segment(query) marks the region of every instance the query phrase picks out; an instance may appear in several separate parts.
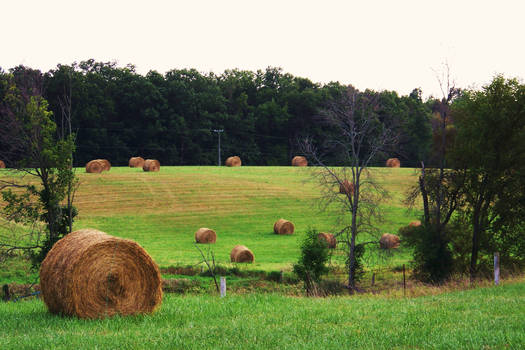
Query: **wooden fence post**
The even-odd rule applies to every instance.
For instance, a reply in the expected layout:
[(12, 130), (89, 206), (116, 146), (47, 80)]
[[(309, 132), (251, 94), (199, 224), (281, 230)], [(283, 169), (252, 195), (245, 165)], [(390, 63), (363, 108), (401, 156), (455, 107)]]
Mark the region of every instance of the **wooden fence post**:
[(405, 268), (405, 264), (403, 264), (403, 288), (404, 296), (406, 296), (406, 281)]
[(495, 285), (499, 285), (500, 273), (499, 256), (499, 252), (495, 252), (497, 253), (494, 253), (494, 281)]
[(221, 276), (220, 279), (220, 294), (221, 298), (226, 296), (226, 280), (224, 276)]

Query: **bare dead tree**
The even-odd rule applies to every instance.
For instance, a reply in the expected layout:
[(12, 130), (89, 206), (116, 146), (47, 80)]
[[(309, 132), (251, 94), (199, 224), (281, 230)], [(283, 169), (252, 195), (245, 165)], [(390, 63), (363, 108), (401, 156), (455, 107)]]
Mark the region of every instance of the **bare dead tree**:
[[(68, 68), (67, 75), (67, 79), (63, 87), (63, 93), (61, 97), (59, 97), (59, 104), (61, 112), (61, 131), (60, 138), (65, 139), (68, 137), (72, 137), (73, 144), (76, 144), (76, 138), (72, 130), (72, 75), (71, 68)], [(67, 209), (69, 214), (68, 217), (69, 232), (73, 232), (73, 226), (74, 208), (73, 204), (76, 191), (78, 189), (79, 183), (75, 177), (71, 182), (68, 183), (67, 194)], [(71, 160), (70, 166), (73, 170), (73, 149), (71, 149), (70, 162)]]
[[(379, 234), (378, 223), (382, 221), (382, 212), (379, 205), (388, 194), (368, 169), (373, 162), (379, 159), (384, 160), (384, 154), (395, 144), (397, 139), (389, 126), (389, 121), (379, 116), (380, 105), (377, 93), (361, 92), (350, 86), (339, 98), (329, 103), (320, 112), (320, 121), (326, 124), (334, 133), (334, 138), (318, 148), (313, 139), (305, 139), (301, 145), (302, 150), (316, 167), (312, 168), (312, 174), (319, 184), (321, 191), (321, 208), (325, 209), (335, 204), (340, 209), (339, 222), (343, 227), (336, 235), (338, 242), (342, 244), (348, 261), (348, 287), (350, 292), (356, 291), (355, 277), (356, 257), (356, 236), (367, 235), (372, 238), (372, 242), (377, 242)], [(320, 148), (324, 151), (335, 152), (340, 155), (342, 166), (330, 166), (324, 160)]]
[(464, 170), (449, 169), (446, 162), (448, 149), (452, 146), (455, 133), (453, 122), (450, 112), (450, 104), (460, 94), (460, 90), (455, 87), (455, 83), (451, 77), (449, 64), (445, 63), (441, 70), (434, 71), (442, 93), (442, 100), (436, 100), (432, 106), (433, 118), (432, 122), (433, 136), (433, 161), (438, 167), (425, 168), (425, 164), (421, 160), (421, 171), (417, 186), (412, 189), (408, 195), (407, 202), (412, 207), (420, 196), (423, 202), (423, 217), (426, 225), (433, 225), (440, 236), (445, 236), (445, 228), (455, 211), (461, 204), (462, 195), (461, 191), (465, 176)]

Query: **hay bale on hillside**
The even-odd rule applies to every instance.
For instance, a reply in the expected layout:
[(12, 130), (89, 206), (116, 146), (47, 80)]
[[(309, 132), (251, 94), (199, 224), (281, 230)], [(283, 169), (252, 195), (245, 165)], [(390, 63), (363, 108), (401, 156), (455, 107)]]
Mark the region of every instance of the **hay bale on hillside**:
[(160, 163), (158, 160), (154, 159), (146, 159), (144, 162), (143, 167), (143, 171), (153, 172), (157, 172), (160, 171)]
[(285, 234), (293, 234), (294, 232), (294, 227), (293, 223), (289, 221), (282, 218), (281, 218), (274, 223), (274, 233), (282, 235)]
[(397, 158), (390, 158), (386, 161), (386, 165), (387, 167), (398, 168), (400, 167), (400, 160)]
[(94, 229), (82, 229), (66, 235), (53, 246), (42, 263), (40, 270), (40, 283), (43, 299), (51, 313), (82, 318), (102, 318), (117, 314), (124, 315), (148, 313), (153, 312), (160, 304), (162, 300), (161, 277), (158, 267), (145, 250), (133, 241), (116, 238)]
[(353, 195), (354, 191), (354, 187), (353, 183), (349, 182), (348, 180), (344, 180), (343, 183), (340, 184), (339, 191), (340, 194), (344, 194)]
[(385, 249), (395, 249), (399, 247), (400, 243), (400, 238), (397, 236), (392, 234), (386, 233), (381, 236), (379, 243), (380, 243), (380, 248)]
[(105, 166), (103, 162), (102, 162), (98, 159), (94, 160), (92, 160), (87, 163), (85, 167), (87, 173), (101, 173), (103, 170)]
[(293, 165), (291, 166), (305, 167), (309, 164), (308, 163), (307, 159), (303, 156), (295, 156), (292, 160), (291, 164)]
[(103, 166), (103, 170), (101, 171), (109, 171), (111, 168), (111, 163), (106, 159), (96, 159), (101, 162)]
[(129, 167), (143, 167), (145, 160), (141, 157), (131, 157), (129, 160)]
[(321, 232), (321, 233), (318, 234), (318, 239), (326, 241), (328, 248), (332, 249), (336, 248), (336, 246), (337, 242), (335, 237), (333, 234)]
[(240, 157), (236, 156), (230, 156), (232, 157), (228, 157), (225, 162), (225, 165), (229, 167), (237, 167), (242, 165), (242, 163)]
[(254, 255), (252, 251), (245, 246), (243, 245), (236, 245), (232, 250), (230, 254), (231, 263), (232, 262), (249, 263), (253, 263), (254, 261)]
[(215, 243), (216, 241), (217, 236), (215, 231), (211, 229), (207, 228), (201, 228), (195, 232), (195, 239), (197, 243)]
[(5, 163), (1, 160), (0, 161), (0, 168), (6, 168), (6, 167)]
[(420, 220), (416, 220), (409, 223), (410, 228), (411, 227), (417, 227), (421, 226), (421, 222)]

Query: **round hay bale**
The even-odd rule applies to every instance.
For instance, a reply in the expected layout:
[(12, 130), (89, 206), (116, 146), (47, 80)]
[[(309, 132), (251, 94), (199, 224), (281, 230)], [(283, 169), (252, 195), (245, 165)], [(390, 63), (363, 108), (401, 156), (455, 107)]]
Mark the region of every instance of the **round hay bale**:
[(160, 171), (160, 163), (158, 160), (154, 159), (146, 159), (144, 162), (143, 167), (143, 171), (153, 172), (157, 172)]
[(129, 167), (143, 167), (145, 160), (141, 157), (131, 157), (129, 160)]
[(211, 229), (207, 228), (201, 228), (195, 232), (195, 239), (197, 243), (215, 243), (216, 241), (217, 236), (215, 231)]
[(390, 158), (386, 161), (386, 165), (387, 167), (398, 168), (400, 167), (400, 160), (397, 158)]
[(318, 235), (319, 240), (323, 240), (327, 242), (328, 248), (332, 249), (336, 248), (337, 241), (333, 234), (321, 232)]
[(395, 249), (399, 247), (400, 243), (400, 238), (397, 236), (392, 234), (386, 233), (381, 236), (379, 243), (380, 243), (380, 248), (385, 249)]
[(421, 222), (420, 220), (416, 220), (409, 223), (410, 228), (411, 227), (417, 227), (421, 226)]
[(292, 160), (291, 164), (293, 165), (291, 166), (305, 167), (309, 164), (308, 163), (307, 159), (303, 156), (295, 156)]
[(98, 159), (94, 160), (92, 160), (87, 163), (85, 167), (87, 173), (100, 173), (104, 170), (105, 164)]
[(102, 163), (103, 167), (102, 171), (109, 171), (111, 168), (111, 163), (106, 159), (96, 159)]
[(274, 233), (282, 235), (286, 234), (289, 235), (294, 233), (294, 227), (293, 223), (287, 220), (281, 218), (274, 223)]
[(6, 167), (5, 163), (1, 160), (0, 161), (0, 168), (6, 168)]
[(240, 157), (236, 156), (231, 156), (233, 157), (228, 157), (225, 162), (225, 165), (229, 167), (237, 167), (242, 165), (242, 163)]
[(82, 318), (102, 318), (117, 314), (124, 315), (148, 313), (153, 312), (162, 302), (162, 290), (161, 277), (158, 267), (144, 249), (135, 242), (114, 237), (93, 229), (82, 229), (66, 235), (53, 246), (42, 263), (40, 270), (40, 283), (43, 299), (51, 313)]
[(339, 189), (339, 193), (342, 194), (353, 195), (354, 191), (354, 187), (353, 183), (349, 182), (348, 180), (344, 180), (342, 184), (341, 182)]
[(243, 245), (236, 245), (232, 250), (230, 254), (230, 256), (231, 262), (246, 263), (253, 263), (254, 261), (254, 255), (252, 251), (245, 246)]

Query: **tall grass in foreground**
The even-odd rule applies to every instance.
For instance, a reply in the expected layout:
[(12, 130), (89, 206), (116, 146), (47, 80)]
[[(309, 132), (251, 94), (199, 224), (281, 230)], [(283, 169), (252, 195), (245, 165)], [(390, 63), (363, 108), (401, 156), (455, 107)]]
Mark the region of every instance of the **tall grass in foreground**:
[(295, 298), (272, 295), (229, 296), (223, 299), (210, 296), (191, 296), (185, 297), (166, 295), (160, 311), (154, 315), (100, 320), (81, 320), (50, 315), (40, 300), (16, 303), (0, 304), (0, 349), (107, 349), (293, 349), (468, 349), (519, 349), (525, 345), (525, 283), (516, 284), (410, 299), (396, 298), (388, 299), (369, 296), (317, 299)]

